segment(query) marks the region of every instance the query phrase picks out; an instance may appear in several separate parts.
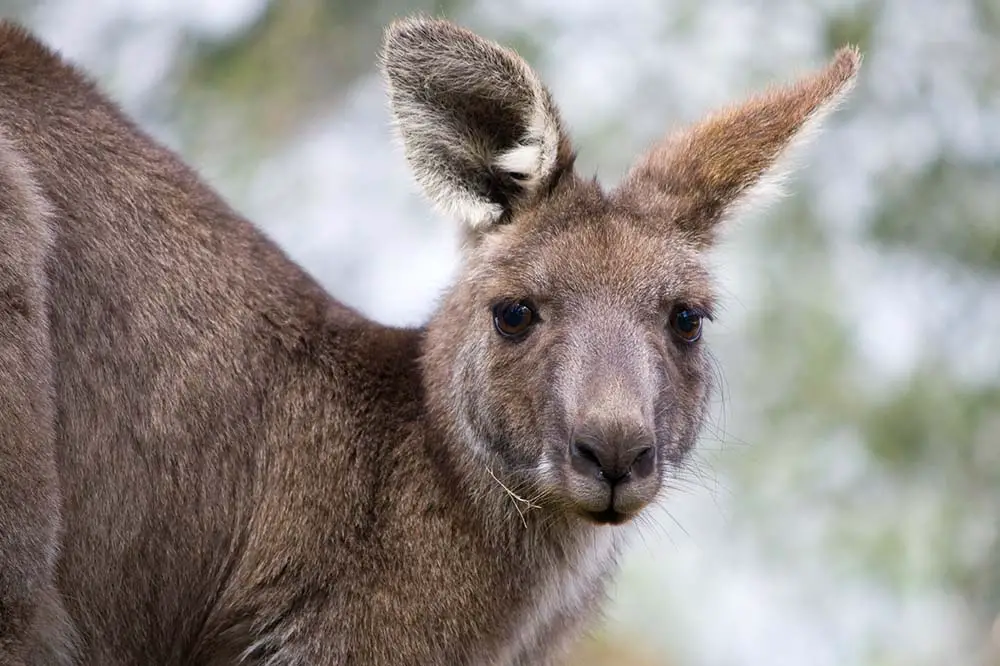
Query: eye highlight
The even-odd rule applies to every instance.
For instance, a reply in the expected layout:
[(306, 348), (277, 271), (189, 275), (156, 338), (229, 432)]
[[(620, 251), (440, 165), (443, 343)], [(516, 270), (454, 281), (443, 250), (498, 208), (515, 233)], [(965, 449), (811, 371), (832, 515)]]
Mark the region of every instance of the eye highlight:
[(677, 338), (686, 343), (693, 343), (700, 339), (702, 334), (704, 314), (698, 310), (684, 305), (680, 305), (673, 308), (670, 317), (669, 324), (672, 331)]
[(523, 301), (500, 302), (493, 307), (493, 315), (494, 327), (501, 336), (508, 338), (517, 339), (523, 337), (538, 320), (538, 316), (531, 304)]

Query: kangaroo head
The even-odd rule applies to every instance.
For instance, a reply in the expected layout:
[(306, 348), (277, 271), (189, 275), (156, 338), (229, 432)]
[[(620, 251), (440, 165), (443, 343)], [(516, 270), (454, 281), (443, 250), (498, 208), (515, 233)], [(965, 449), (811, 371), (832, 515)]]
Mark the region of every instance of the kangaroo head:
[(438, 209), (458, 221), (466, 235), (460, 274), (428, 325), (424, 363), (431, 412), (468, 453), (467, 463), (486, 469), (512, 491), (536, 504), (603, 523), (619, 523), (632, 517), (657, 496), (664, 479), (681, 466), (696, 440), (707, 408), (712, 376), (701, 332), (714, 312), (714, 297), (705, 257), (722, 222), (749, 201), (774, 195), (780, 160), (850, 89), (861, 59), (855, 50), (843, 48), (823, 70), (722, 111), (653, 145), (635, 164), (619, 186), (610, 192), (574, 171), (574, 153), (549, 92), (525, 61), (513, 52), (446, 21), (412, 18), (392, 25), (386, 33), (382, 59), (393, 115), (415, 178)]

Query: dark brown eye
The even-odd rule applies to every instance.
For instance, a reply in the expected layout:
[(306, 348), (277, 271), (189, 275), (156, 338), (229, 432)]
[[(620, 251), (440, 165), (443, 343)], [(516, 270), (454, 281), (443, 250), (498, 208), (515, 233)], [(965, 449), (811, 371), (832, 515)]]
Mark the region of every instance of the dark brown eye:
[(670, 326), (675, 335), (681, 340), (687, 343), (695, 343), (702, 335), (703, 313), (685, 306), (678, 306), (673, 309), (670, 318)]
[(529, 304), (520, 301), (499, 303), (493, 310), (495, 328), (503, 337), (516, 338), (523, 336), (537, 319), (536, 313)]

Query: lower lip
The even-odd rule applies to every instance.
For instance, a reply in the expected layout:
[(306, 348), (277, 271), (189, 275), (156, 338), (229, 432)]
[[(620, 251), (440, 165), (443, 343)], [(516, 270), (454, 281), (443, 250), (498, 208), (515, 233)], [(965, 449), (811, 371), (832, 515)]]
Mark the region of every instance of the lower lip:
[(586, 517), (593, 522), (603, 525), (618, 525), (628, 521), (629, 515), (618, 512), (611, 508), (599, 512), (595, 512), (589, 511), (585, 512)]

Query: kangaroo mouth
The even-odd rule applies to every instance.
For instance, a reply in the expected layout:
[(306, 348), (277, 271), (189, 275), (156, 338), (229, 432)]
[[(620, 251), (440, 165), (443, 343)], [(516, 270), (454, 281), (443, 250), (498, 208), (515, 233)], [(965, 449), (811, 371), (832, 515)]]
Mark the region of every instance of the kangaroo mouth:
[(615, 509), (610, 505), (602, 511), (585, 511), (584, 513), (587, 519), (599, 525), (618, 525), (628, 521), (631, 515), (620, 512)]
[(612, 488), (610, 493), (601, 498), (596, 498), (581, 502), (577, 506), (577, 513), (590, 522), (597, 525), (620, 525), (627, 522), (640, 513), (646, 502), (642, 501), (637, 501), (633, 498), (629, 501), (620, 501), (617, 495), (616, 488)]

